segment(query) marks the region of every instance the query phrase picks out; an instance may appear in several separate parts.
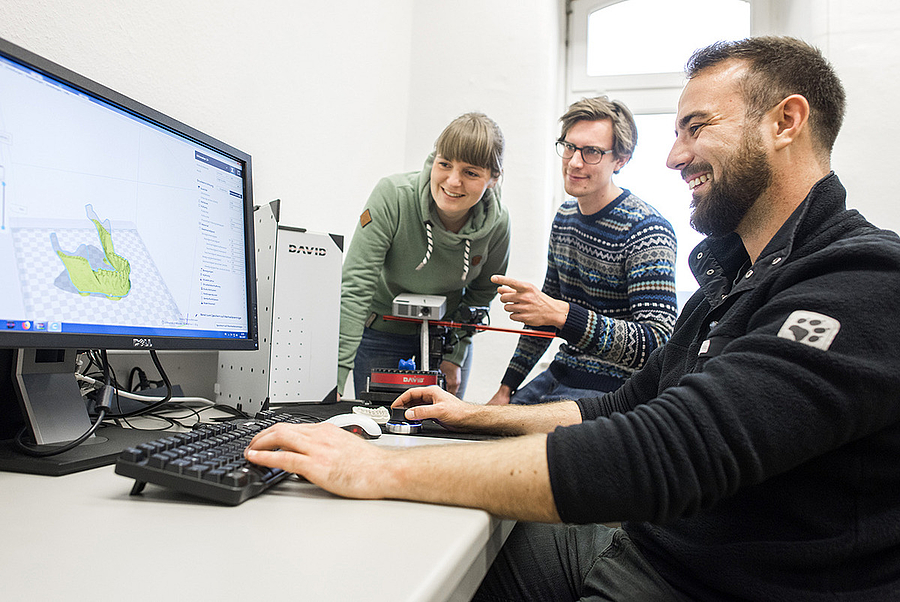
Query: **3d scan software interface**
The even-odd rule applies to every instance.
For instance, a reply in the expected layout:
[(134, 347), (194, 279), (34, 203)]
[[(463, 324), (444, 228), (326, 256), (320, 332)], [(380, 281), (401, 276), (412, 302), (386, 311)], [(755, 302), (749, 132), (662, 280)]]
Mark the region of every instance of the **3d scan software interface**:
[(248, 332), (241, 163), (0, 56), (0, 277), (0, 327), (10, 330), (141, 335), (161, 335), (246, 338)]

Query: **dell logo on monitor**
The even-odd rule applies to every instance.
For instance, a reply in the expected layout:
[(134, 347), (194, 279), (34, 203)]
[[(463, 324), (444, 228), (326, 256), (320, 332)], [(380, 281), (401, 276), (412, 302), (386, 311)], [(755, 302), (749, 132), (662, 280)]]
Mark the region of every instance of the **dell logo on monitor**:
[(133, 347), (144, 348), (153, 348), (152, 339), (148, 338), (133, 338)]
[(289, 244), (288, 252), (293, 253), (302, 253), (307, 255), (326, 256), (326, 249), (321, 247), (312, 247), (300, 245)]

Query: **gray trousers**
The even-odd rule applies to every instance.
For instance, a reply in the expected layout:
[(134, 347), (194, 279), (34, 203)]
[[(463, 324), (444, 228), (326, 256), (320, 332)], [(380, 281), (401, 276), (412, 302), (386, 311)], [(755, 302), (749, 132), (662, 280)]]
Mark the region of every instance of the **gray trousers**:
[(623, 530), (602, 525), (577, 525), (530, 523), (517, 523), (472, 600), (490, 602), (513, 601), (561, 601), (566, 600), (664, 602), (683, 602), (686, 598), (679, 597), (646, 560)]

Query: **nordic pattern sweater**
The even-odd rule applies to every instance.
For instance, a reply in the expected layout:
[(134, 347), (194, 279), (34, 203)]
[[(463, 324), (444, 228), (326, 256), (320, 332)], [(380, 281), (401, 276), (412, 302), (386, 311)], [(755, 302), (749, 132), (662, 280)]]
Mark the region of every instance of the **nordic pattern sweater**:
[[(550, 296), (571, 303), (566, 323), (556, 334), (565, 340), (550, 367), (556, 379), (568, 386), (606, 391), (613, 390), (645, 363), (651, 352), (670, 337), (677, 314), (675, 279), (676, 238), (671, 225), (657, 210), (625, 189), (622, 194), (600, 211), (590, 215), (582, 214), (576, 201), (571, 199), (560, 207), (551, 226), (547, 271), (542, 290)], [(514, 390), (518, 388), (550, 345), (552, 340), (522, 335), (502, 381)]]

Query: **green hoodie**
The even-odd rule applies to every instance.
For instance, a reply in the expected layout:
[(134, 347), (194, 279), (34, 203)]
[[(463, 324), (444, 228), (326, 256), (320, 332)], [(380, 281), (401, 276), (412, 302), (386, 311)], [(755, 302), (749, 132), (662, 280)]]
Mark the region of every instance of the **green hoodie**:
[[(482, 198), (470, 211), (469, 219), (457, 234), (444, 228), (438, 216), (430, 190), (430, 173), (434, 157), (428, 157), (422, 170), (383, 178), (376, 186), (369, 198), (344, 260), (342, 279), (340, 334), (338, 361), (338, 390), (342, 394), (347, 377), (352, 367), (365, 324), (373, 313), (378, 317), (369, 326), (378, 331), (405, 334), (418, 334), (419, 324), (383, 320), (382, 315), (392, 315), (392, 300), (399, 294), (409, 293), (447, 296), (447, 309), (444, 319), (455, 320), (458, 306), (488, 306), (496, 293), (496, 287), (489, 279), (494, 274), (505, 274), (509, 258), (510, 228), (508, 210), (500, 204), (499, 185), (487, 190)], [(460, 341), (445, 359), (462, 366), (471, 343), (469, 336), (459, 332)], [(427, 244), (426, 223), (430, 224), (433, 241), (433, 249), (425, 265), (417, 269), (426, 258)], [(470, 247), (466, 256), (467, 240)]]

